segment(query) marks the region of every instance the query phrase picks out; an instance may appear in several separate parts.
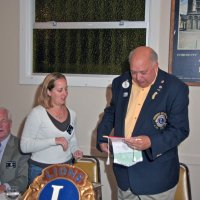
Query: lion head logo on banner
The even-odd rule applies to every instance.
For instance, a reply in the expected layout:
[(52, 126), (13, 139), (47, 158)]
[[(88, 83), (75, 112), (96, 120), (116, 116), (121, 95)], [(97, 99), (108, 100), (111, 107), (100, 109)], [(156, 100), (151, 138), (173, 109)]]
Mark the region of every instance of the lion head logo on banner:
[(24, 194), (21, 199), (26, 200), (94, 200), (95, 196), (92, 183), (88, 180), (88, 176), (84, 171), (77, 167), (71, 165), (65, 164), (57, 164), (48, 167), (44, 169), (41, 175), (35, 178), (33, 182), (29, 187), (27, 191)]

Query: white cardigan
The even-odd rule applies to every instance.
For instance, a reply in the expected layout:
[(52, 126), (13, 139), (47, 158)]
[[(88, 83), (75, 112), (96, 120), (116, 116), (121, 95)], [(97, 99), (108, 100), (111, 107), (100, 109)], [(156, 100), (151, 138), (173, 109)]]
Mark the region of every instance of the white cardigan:
[[(34, 107), (28, 116), (24, 127), (21, 139), (21, 144), (20, 142), (21, 150), (25, 153), (31, 153), (31, 159), (38, 162), (48, 164), (62, 163), (67, 161), (72, 158), (72, 153), (79, 149), (78, 146), (75, 134), (75, 127), (76, 115), (74, 111), (68, 108), (71, 117), (70, 124), (73, 128), (70, 135), (67, 131), (63, 132), (56, 128), (49, 117), (45, 108), (39, 105), (39, 106)], [(64, 152), (62, 146), (55, 143), (55, 137), (65, 137), (68, 141), (69, 148)]]

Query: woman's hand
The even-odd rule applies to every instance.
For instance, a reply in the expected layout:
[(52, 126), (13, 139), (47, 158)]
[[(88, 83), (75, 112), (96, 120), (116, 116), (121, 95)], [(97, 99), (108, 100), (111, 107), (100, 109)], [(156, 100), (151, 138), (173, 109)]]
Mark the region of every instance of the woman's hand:
[(79, 150), (78, 150), (73, 153), (73, 157), (77, 160), (82, 158), (83, 156), (83, 152)]
[(68, 147), (68, 140), (64, 137), (58, 137), (54, 139), (56, 140), (55, 141), (57, 145), (61, 145), (63, 149), (63, 151), (66, 151)]

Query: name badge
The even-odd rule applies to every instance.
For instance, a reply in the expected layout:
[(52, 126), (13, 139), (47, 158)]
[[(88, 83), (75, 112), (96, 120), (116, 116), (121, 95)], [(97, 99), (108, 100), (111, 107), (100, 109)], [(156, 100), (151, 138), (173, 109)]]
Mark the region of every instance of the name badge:
[(67, 131), (71, 136), (73, 129), (74, 129), (72, 125), (69, 125), (67, 129)]
[(6, 164), (6, 168), (16, 168), (16, 161), (7, 161)]

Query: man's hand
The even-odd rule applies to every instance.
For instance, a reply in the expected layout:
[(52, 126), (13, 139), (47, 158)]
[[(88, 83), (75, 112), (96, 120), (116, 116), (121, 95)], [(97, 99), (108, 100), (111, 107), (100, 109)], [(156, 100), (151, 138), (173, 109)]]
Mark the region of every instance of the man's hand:
[(125, 138), (124, 141), (130, 148), (138, 150), (145, 150), (151, 147), (151, 141), (149, 137), (144, 135), (142, 135), (140, 136), (128, 138)]
[(102, 151), (103, 152), (108, 153), (109, 152), (108, 148), (108, 144), (106, 143), (102, 143), (99, 145)]

